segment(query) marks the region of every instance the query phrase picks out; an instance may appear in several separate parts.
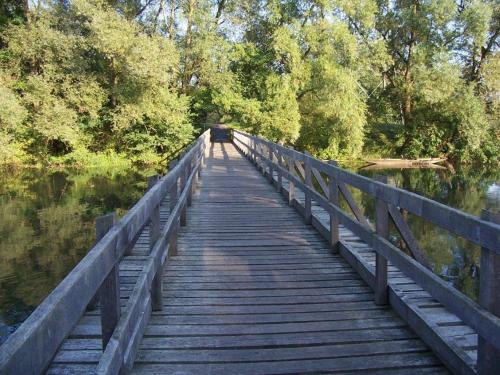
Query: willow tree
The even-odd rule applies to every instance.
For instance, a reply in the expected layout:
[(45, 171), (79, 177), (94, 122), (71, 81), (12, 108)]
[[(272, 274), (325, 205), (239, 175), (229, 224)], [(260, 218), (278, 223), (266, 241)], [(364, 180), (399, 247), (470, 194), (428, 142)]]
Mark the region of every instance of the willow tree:
[[(153, 162), (175, 152), (192, 138), (192, 127), (189, 121), (188, 102), (186, 96), (179, 96), (172, 84), (175, 80), (179, 57), (172, 42), (158, 35), (147, 35), (137, 22), (127, 19), (103, 1), (97, 0), (88, 1), (76, 0), (63, 7), (56, 5), (34, 9), (28, 25), (11, 25), (4, 33), (7, 47), (2, 55), (2, 85), (11, 95), (1, 97), (2, 106), (8, 104), (10, 108), (22, 107), (23, 118), (10, 126), (9, 131), (20, 143), (21, 150), (39, 160), (49, 161), (56, 156), (65, 160), (75, 160), (89, 156), (91, 152), (122, 153), (132, 160), (143, 162)], [(0, 116), (0, 121), (5, 122), (5, 116)]]

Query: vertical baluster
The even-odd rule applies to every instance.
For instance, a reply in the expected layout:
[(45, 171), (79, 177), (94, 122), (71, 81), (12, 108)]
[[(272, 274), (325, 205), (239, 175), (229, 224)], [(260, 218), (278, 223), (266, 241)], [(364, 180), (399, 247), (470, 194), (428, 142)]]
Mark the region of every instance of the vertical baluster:
[[(306, 224), (311, 224), (312, 218), (312, 206), (311, 195), (309, 189), (305, 188), (304, 191), (305, 200), (304, 207), (304, 220)], [(311, 155), (307, 152), (304, 152), (305, 156), (304, 160), (305, 182), (306, 187), (312, 188), (312, 174), (310, 160)]]
[[(280, 194), (282, 190), (283, 181), (282, 180), (283, 178), (282, 173), (280, 168), (277, 168), (278, 177), (277, 182), (277, 190)], [(279, 145), (276, 149), (277, 153), (277, 163), (279, 167), (283, 167), (283, 159), (281, 151)]]
[[(155, 275), (152, 283), (151, 290), (152, 306), (153, 310), (157, 311), (162, 310), (162, 276), (163, 270), (161, 266), (160, 266)], [(149, 247), (151, 252), (158, 239), (160, 236), (161, 225), (160, 222), (160, 209), (161, 201), (157, 206), (153, 208), (150, 220)], [(159, 180), (159, 175), (153, 175), (148, 178), (148, 189), (151, 189)]]
[(265, 155), (265, 150), (264, 145), (262, 142), (260, 145), (260, 152), (262, 156), (261, 160), (261, 164), (262, 172), (263, 176), (265, 176), (266, 170)]
[[(480, 269), (480, 279), (479, 302), (483, 307), (496, 316), (500, 318), (500, 255), (484, 247), (481, 248)], [(500, 351), (480, 336), (478, 338), (478, 357), (477, 362), (478, 374), (482, 375), (491, 374), (500, 374)], [(490, 221), (496, 224), (500, 224), (500, 214), (483, 210), (481, 213), (481, 220)]]
[[(114, 223), (114, 213), (109, 213), (111, 214), (106, 215), (96, 218), (95, 223), (95, 243), (97, 244), (106, 234), (112, 227)], [(87, 309), (92, 311), (96, 309), (98, 302), (99, 304), (100, 293), (100, 289), (98, 289), (93, 297), (89, 303)]]
[[(187, 169), (186, 176), (186, 181), (188, 180), (191, 174), (192, 170), (192, 165), (193, 159), (191, 156), (190, 159), (187, 165), (186, 171)], [(189, 188), (187, 199), (187, 205), (189, 208), (192, 204), (192, 191), (194, 184), (192, 184)]]
[(273, 150), (274, 146), (270, 143), (268, 143), (268, 149), (269, 167), (269, 172), (268, 179), (271, 184), (273, 184), (273, 169), (274, 171), (273, 165), (274, 159)]
[[(160, 209), (161, 201), (158, 205), (153, 208), (150, 220), (149, 242), (150, 250), (151, 251), (154, 245), (159, 237), (160, 233)], [(159, 180), (159, 175), (153, 175), (148, 178), (148, 190), (152, 188)]]
[(257, 151), (255, 139), (253, 139), (251, 140), (252, 154), (252, 160), (254, 165), (257, 165), (257, 160), (256, 151)]
[[(289, 183), (289, 206), (293, 206), (293, 204), (295, 197), (295, 187), (294, 183), (290, 178)], [(289, 173), (293, 176), (295, 176), (294, 168), (294, 159), (293, 154), (289, 157), (288, 162), (288, 167)], [(293, 147), (289, 147), (292, 149), (293, 151)]]
[[(180, 177), (180, 185), (178, 194), (181, 195), (185, 188), (186, 188), (187, 178), (187, 162), (186, 164), (182, 169)], [(181, 209), (180, 218), (180, 225), (182, 226), (186, 226), (187, 222), (187, 206), (186, 202), (182, 205)]]
[[(330, 213), (330, 243), (332, 250), (332, 252), (337, 253), (339, 250), (339, 238), (340, 240), (339, 231), (339, 222), (337, 214)], [(333, 170), (332, 173), (328, 175), (329, 181), (329, 202), (339, 208), (339, 191), (338, 184), (337, 175)], [(328, 163), (333, 166), (337, 166), (337, 162), (332, 160)]]
[[(112, 336), (114, 330), (119, 320), (121, 312), (120, 305), (119, 280), (119, 260), (117, 259), (114, 266), (103, 282), (100, 288), (99, 295), (101, 310), (102, 349), (105, 349), (107, 344)], [(102, 238), (111, 229), (115, 222), (115, 212), (96, 219), (96, 238)]]
[(200, 156), (200, 152), (198, 150), (193, 157), (193, 168), (197, 168), (196, 172), (193, 176), (193, 181), (191, 194), (192, 196), (195, 192), (198, 185), (198, 183), (200, 175), (201, 168), (201, 164), (198, 164), (198, 161)]
[(200, 162), (200, 166), (198, 169), (197, 174), (197, 178), (200, 179), (201, 177), (201, 172), (203, 167), (205, 167), (205, 151), (207, 147), (206, 142), (206, 140), (204, 139), (200, 146), (200, 154), (201, 158)]
[[(375, 297), (375, 303), (378, 305), (383, 305), (388, 303), (388, 285), (387, 287), (388, 270), (387, 259), (380, 254), (376, 253)], [(389, 219), (388, 204), (383, 200), (377, 197), (376, 204), (376, 231), (379, 236), (388, 239), (389, 237)], [(375, 179), (380, 182), (387, 183), (387, 176), (376, 176)]]
[(262, 156), (263, 154), (262, 149), (262, 145), (258, 140), (257, 145), (258, 153), (261, 155), (258, 158), (258, 162), (257, 160), (258, 165), (258, 169), (263, 173), (264, 172), (263, 167), (263, 161)]
[[(170, 189), (169, 194), (169, 204), (170, 212), (171, 214), (177, 203), (178, 197), (178, 182), (176, 178)], [(170, 249), (169, 253), (173, 256), (177, 254), (177, 222), (175, 222), (174, 227), (171, 234), (169, 244)], [(173, 160), (170, 164), (169, 169), (170, 171), (174, 169), (178, 163), (178, 160)]]

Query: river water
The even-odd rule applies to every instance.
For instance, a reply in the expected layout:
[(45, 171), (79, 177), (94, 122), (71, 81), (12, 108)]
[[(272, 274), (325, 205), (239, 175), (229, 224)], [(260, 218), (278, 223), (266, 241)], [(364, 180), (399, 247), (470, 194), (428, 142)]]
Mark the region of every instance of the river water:
[[(86, 253), (94, 241), (94, 218), (114, 210), (121, 215), (137, 201), (145, 190), (147, 172), (134, 170), (111, 170), (82, 171), (70, 170), (47, 171), (39, 170), (3, 170), (0, 176), (0, 343), (4, 341), (80, 260)], [(404, 188), (467, 212), (478, 215), (483, 208), (500, 211), (500, 170), (473, 167), (461, 168), (453, 172), (446, 169), (385, 169), (381, 170), (361, 169), (353, 164), (345, 166), (371, 178), (375, 174), (387, 175), (391, 184)], [(479, 249), (410, 215), (409, 224), (425, 253), (429, 262), (436, 273), (474, 299), (477, 295), (479, 271), (478, 267)], [(374, 202), (356, 190), (352, 193), (369, 218), (373, 219)]]

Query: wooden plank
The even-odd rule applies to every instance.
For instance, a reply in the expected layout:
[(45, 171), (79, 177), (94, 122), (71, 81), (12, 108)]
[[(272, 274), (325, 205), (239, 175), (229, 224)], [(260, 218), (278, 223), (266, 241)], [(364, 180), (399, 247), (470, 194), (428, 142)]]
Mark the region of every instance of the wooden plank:
[[(344, 183), (352, 186), (374, 197), (383, 199), (388, 203), (398, 207), (405, 208), (411, 213), (424, 218), (442, 228), (465, 238), (474, 243), (489, 248), (492, 252), (500, 253), (500, 225), (489, 222), (472, 215), (465, 213), (453, 208), (418, 195), (392, 186), (385, 185), (371, 179), (328, 164), (318, 160), (311, 159), (311, 161), (317, 169), (329, 175), (337, 173), (339, 180)], [(303, 154), (298, 153), (294, 151), (296, 158), (300, 158)], [(290, 152), (290, 150), (284, 149), (279, 149), (285, 152)]]

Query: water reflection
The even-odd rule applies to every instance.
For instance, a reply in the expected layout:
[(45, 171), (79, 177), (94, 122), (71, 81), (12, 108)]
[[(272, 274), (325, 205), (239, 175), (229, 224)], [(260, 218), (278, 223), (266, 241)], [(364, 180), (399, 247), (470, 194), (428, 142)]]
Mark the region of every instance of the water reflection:
[[(1, 172), (0, 177), (0, 343), (4, 340), (36, 307), (87, 252), (94, 239), (93, 224), (95, 217), (116, 209), (121, 215), (139, 199), (146, 187), (145, 178), (149, 173), (132, 171), (58, 171), (16, 170)], [(454, 172), (444, 169), (388, 169), (366, 170), (354, 165), (343, 166), (369, 177), (379, 174), (387, 175), (391, 184), (417, 193), (478, 216), (483, 208), (500, 212), (500, 170), (471, 167), (459, 168)], [(435, 272), (471, 297), (476, 298), (479, 286), (479, 249), (462, 239), (454, 236), (413, 215), (408, 215), (408, 222)], [(354, 199), (360, 203), (370, 221), (374, 222), (374, 199), (352, 188)], [(394, 227), (391, 232), (394, 242), (399, 241)]]
[[(351, 165), (344, 165), (348, 168), (368, 177), (373, 177), (378, 174), (387, 175), (389, 184), (411, 191), (472, 214), (479, 216), (483, 208), (496, 212), (500, 212), (500, 169), (469, 166), (457, 168), (454, 172), (447, 169), (366, 169)], [(479, 262), (480, 248), (463, 239), (449, 233), (420, 218), (410, 214), (408, 218), (408, 223), (432, 267), (433, 271), (454, 286), (472, 298), (477, 299), (479, 288)], [(360, 203), (372, 223), (374, 222), (374, 209), (375, 203), (372, 198), (355, 189), (351, 189), (356, 201)], [(394, 226), (391, 230), (392, 241), (397, 244), (402, 243)]]
[(79, 171), (3, 170), (0, 177), (0, 342), (4, 341), (9, 334), (24, 320), (78, 262), (87, 252), (94, 240), (94, 218), (115, 209), (121, 214), (135, 203), (146, 187), (144, 174), (133, 171)]

